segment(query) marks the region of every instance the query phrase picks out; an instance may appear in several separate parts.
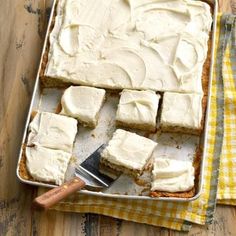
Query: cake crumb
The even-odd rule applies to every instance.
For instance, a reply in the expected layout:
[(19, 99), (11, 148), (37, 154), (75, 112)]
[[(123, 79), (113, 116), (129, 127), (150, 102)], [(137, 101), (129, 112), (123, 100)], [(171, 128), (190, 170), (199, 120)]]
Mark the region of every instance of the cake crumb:
[(55, 113), (58, 114), (61, 112), (62, 108), (61, 103), (58, 103), (58, 104), (55, 110)]

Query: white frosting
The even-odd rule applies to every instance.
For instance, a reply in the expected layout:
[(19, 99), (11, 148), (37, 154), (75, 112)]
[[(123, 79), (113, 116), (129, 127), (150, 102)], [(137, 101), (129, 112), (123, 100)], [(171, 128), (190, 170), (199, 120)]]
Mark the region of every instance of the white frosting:
[(98, 114), (101, 108), (103, 102), (105, 98), (105, 90), (103, 89), (99, 89), (90, 87), (80, 86), (72, 86), (65, 90), (61, 100), (62, 108), (61, 114), (70, 116), (76, 118), (80, 121), (90, 125), (95, 126), (97, 122)]
[(77, 84), (88, 85), (107, 88), (118, 89), (126, 88), (133, 89), (149, 89), (158, 91), (195, 92), (202, 93), (201, 79), (202, 69), (207, 53), (207, 42), (212, 20), (209, 6), (201, 1), (183, 0), (168, 0), (164, 1), (150, 0), (99, 0), (95, 1), (89, 0), (60, 0), (58, 6), (58, 12), (53, 30), (50, 36), (50, 44), (49, 59), (45, 74), (50, 77), (54, 77)]
[(63, 183), (65, 174), (69, 161), (71, 157), (71, 154), (60, 150), (55, 150), (42, 147), (38, 146), (33, 146), (35, 147), (26, 147), (26, 162), (27, 168), (31, 176), (36, 179), (40, 181), (51, 182), (61, 185)]
[(146, 124), (150, 125), (154, 127), (156, 126), (156, 118), (158, 109), (158, 105), (160, 97), (161, 96), (152, 91), (139, 91), (127, 90), (123, 90), (120, 99), (116, 116), (116, 120), (120, 121), (124, 123), (133, 124)]
[(77, 130), (77, 121), (73, 118), (46, 112), (38, 113), (30, 124), (29, 127), (30, 132), (28, 137), (28, 141), (27, 145), (31, 146), (33, 145), (40, 146), (48, 148), (62, 150), (71, 154), (72, 150), (74, 141)]
[(156, 158), (155, 162), (154, 163), (154, 167), (152, 172), (153, 180), (151, 185), (151, 191), (157, 191), (178, 192), (182, 192), (187, 191), (193, 188), (194, 184), (194, 169), (191, 162), (175, 160), (171, 159)]
[(165, 92), (163, 98), (162, 110), (161, 117), (161, 125), (164, 126), (173, 126), (184, 127), (192, 129), (198, 129), (201, 127), (202, 113), (202, 97), (204, 97), (200, 94), (185, 94), (175, 93)]
[(127, 131), (121, 129), (117, 129), (113, 135), (112, 139), (109, 142), (107, 147), (102, 151), (101, 157), (109, 163), (119, 165), (123, 167), (130, 169), (138, 170), (142, 170), (145, 165), (152, 154), (153, 151), (157, 144), (157, 143), (149, 139)]

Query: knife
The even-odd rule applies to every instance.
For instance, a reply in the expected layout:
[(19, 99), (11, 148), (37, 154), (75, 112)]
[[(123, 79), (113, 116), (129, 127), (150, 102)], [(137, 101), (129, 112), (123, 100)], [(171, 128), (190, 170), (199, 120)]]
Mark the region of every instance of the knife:
[(75, 177), (67, 182), (61, 185), (50, 190), (34, 199), (33, 204), (34, 208), (39, 209), (47, 209), (51, 207), (57, 203), (71, 194), (85, 187), (89, 187), (94, 189), (108, 188), (112, 183), (116, 179), (113, 179), (100, 173), (99, 170), (100, 155), (102, 151), (105, 147), (105, 144), (103, 144), (83, 162), (75, 169)]

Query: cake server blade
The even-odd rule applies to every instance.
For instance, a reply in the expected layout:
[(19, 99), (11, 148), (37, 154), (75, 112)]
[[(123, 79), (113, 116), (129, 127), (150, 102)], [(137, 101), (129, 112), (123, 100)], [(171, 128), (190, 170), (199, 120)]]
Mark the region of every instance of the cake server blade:
[[(109, 187), (114, 181), (115, 180), (111, 178), (100, 173), (99, 170), (99, 166), (101, 154), (106, 145), (104, 144), (103, 144), (93, 153), (87, 158), (75, 169), (75, 173), (77, 176), (82, 178), (86, 183), (86, 185), (92, 186), (95, 184), (89, 184), (89, 179), (88, 177), (89, 176), (96, 180), (101, 186), (99, 187)], [(87, 176), (86, 177), (86, 174), (89, 175)]]

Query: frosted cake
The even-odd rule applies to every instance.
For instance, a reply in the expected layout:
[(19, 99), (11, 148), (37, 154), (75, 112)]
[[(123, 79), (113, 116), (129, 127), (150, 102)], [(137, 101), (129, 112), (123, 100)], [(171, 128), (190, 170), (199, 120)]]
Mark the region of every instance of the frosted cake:
[(105, 99), (105, 90), (103, 89), (99, 89), (91, 87), (81, 86), (70, 86), (70, 87), (66, 89), (63, 95), (61, 100), (62, 110), (60, 114), (66, 115), (69, 116), (76, 118), (79, 122), (85, 126), (88, 126), (94, 128), (97, 124), (99, 113)]
[(185, 192), (192, 190), (194, 186), (194, 167), (193, 167), (191, 162), (164, 158), (156, 158), (153, 167), (152, 173), (151, 194), (153, 196), (159, 192), (168, 192), (172, 193)]
[(59, 150), (57, 150), (46, 148), (39, 146), (36, 146), (32, 147), (26, 147), (25, 153), (26, 157), (26, 163), (27, 169), (29, 173), (33, 178), (34, 179), (45, 182), (57, 183), (55, 184), (61, 185), (64, 181), (65, 172), (66, 172), (69, 161), (71, 157), (71, 153), (66, 152)]
[(101, 155), (100, 164), (100, 172), (106, 174), (106, 175), (110, 172), (115, 174), (124, 173), (132, 176), (137, 177), (141, 175), (152, 154), (155, 147), (156, 147), (157, 143), (147, 138), (137, 135), (137, 134), (120, 129), (117, 129), (113, 135), (112, 139), (109, 142), (106, 148), (102, 151)]
[(150, 1), (142, 0), (135, 1), (130, 0), (126, 1), (122, 0), (113, 1), (109, 0), (99, 0), (95, 1), (89, 0), (78, 1), (74, 0), (60, 0), (58, 4), (54, 27), (50, 35), (50, 47), (48, 53), (48, 59), (44, 75), (42, 79), (44, 86), (56, 86), (65, 83), (69, 83), (115, 89), (149, 89), (157, 91), (191, 92), (202, 93), (202, 87), (201, 78), (203, 65), (207, 55), (207, 43), (212, 21), (209, 5), (201, 1), (183, 0)]
[(152, 91), (141, 91), (127, 90), (123, 90), (121, 94), (117, 112), (116, 115), (116, 121), (117, 125), (122, 126), (139, 129), (150, 131), (155, 131), (156, 127), (156, 119), (160, 97), (160, 95)]
[(161, 116), (160, 126), (162, 131), (177, 132), (196, 134), (199, 134), (202, 130), (202, 100), (203, 96), (200, 94), (185, 94), (166, 92), (163, 97)]
[(73, 145), (77, 131), (77, 121), (73, 118), (46, 112), (36, 113), (36, 115), (29, 126), (29, 131), (28, 140), (23, 152), (23, 155), (21, 163), (21, 168), (20, 172), (23, 178), (27, 179), (31, 179), (39, 181), (52, 183), (60, 185), (64, 182), (65, 173), (72, 154)]
[(30, 134), (29, 132), (27, 146), (40, 146), (53, 149), (56, 149), (71, 153), (72, 151), (74, 141), (77, 130), (77, 121), (73, 118), (68, 117), (52, 113), (46, 112), (40, 112), (42, 113), (37, 113), (32, 122), (30, 123), (29, 128)]
[[(208, 40), (212, 22), (210, 8), (207, 4), (200, 1), (184, 0), (168, 0), (164, 1), (154, 0), (95, 0), (57, 0), (57, 11), (53, 18), (49, 40), (44, 56), (40, 74), (43, 87), (63, 87), (73, 84), (119, 90), (125, 89), (132, 90), (150, 90), (162, 92), (168, 92), (188, 94), (198, 94), (201, 98), (203, 94), (202, 87), (205, 95), (202, 104), (202, 117), (204, 116), (210, 57), (210, 53), (207, 52), (212, 40)], [(100, 165), (102, 172), (117, 174), (124, 173), (137, 177), (144, 171), (140, 166), (136, 169), (123, 165), (126, 161), (119, 157), (121, 149), (117, 149), (110, 144), (115, 136), (121, 137), (121, 132), (117, 130), (109, 143)], [(201, 130), (202, 126), (196, 128), (192, 125), (178, 125), (171, 121), (169, 125), (162, 122), (162, 131), (174, 131), (197, 133)], [(189, 197), (194, 196), (194, 187), (184, 192), (166, 192), (154, 188), (150, 194), (154, 197)], [(118, 164), (108, 160), (115, 159), (109, 153), (113, 150), (118, 156)], [(132, 148), (125, 149), (126, 154), (130, 154), (134, 150), (139, 149), (140, 144)], [(128, 119), (120, 125), (129, 127)], [(151, 158), (145, 156), (143, 164)], [(129, 141), (127, 146), (133, 145)], [(154, 123), (148, 130), (151, 131)], [(127, 136), (122, 136), (125, 141)]]

